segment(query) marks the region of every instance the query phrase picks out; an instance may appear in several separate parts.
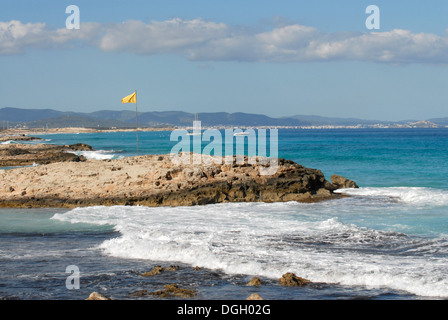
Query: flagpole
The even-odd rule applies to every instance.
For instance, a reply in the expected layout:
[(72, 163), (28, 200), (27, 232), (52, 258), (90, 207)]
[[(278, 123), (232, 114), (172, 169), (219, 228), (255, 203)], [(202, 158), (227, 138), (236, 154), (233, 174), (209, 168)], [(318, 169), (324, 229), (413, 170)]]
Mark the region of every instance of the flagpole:
[(135, 90), (136, 106), (136, 129), (137, 145), (137, 155), (139, 155), (139, 146), (138, 129), (138, 116), (137, 99), (137, 90)]

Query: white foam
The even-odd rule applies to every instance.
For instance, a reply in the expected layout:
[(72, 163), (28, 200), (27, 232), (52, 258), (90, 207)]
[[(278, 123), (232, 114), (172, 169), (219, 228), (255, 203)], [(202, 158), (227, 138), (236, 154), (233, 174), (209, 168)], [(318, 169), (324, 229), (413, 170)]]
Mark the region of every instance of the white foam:
[(6, 141), (0, 143), (0, 144), (4, 145), (18, 143), (16, 141), (12, 140), (8, 140)]
[(67, 151), (67, 152), (75, 154), (79, 156), (83, 155), (86, 159), (101, 160), (107, 160), (116, 158), (114, 151), (98, 150), (96, 151)]
[(381, 199), (387, 198), (389, 199), (408, 204), (419, 205), (432, 205), (443, 206), (448, 205), (448, 190), (419, 187), (384, 187), (382, 188), (366, 187), (365, 188), (349, 189), (339, 189), (334, 192), (355, 196), (366, 196)]
[[(328, 210), (327, 206), (319, 204), (300, 204), (292, 202), (268, 204), (241, 203), (186, 207), (129, 207), (125, 206), (78, 208), (63, 214), (57, 214), (52, 218), (64, 221), (114, 225), (120, 236), (103, 242), (99, 247), (108, 255), (124, 258), (147, 259), (157, 261), (181, 262), (213, 269), (218, 269), (230, 274), (246, 274), (277, 278), (286, 272), (293, 272), (314, 282), (339, 283), (345, 285), (359, 285), (369, 287), (383, 287), (407, 291), (416, 295), (448, 297), (448, 266), (446, 262), (447, 251), (442, 255), (427, 256), (432, 251), (440, 253), (440, 240), (428, 242), (397, 233), (375, 230), (341, 222), (338, 218), (319, 214), (319, 210)], [(388, 245), (400, 254), (390, 254), (383, 250)], [(414, 252), (420, 246), (425, 248), (419, 255)]]

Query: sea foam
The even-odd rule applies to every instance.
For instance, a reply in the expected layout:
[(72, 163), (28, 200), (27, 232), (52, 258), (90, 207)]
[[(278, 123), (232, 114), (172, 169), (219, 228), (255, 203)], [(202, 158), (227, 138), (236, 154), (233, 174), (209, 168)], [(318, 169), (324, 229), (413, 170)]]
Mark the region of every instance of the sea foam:
[(353, 189), (341, 189), (334, 191), (337, 193), (341, 193), (354, 196), (358, 196), (371, 197), (381, 199), (387, 199), (414, 205), (431, 205), (444, 206), (448, 205), (448, 190), (420, 187), (383, 187), (381, 188), (369, 187)]
[(276, 278), (287, 272), (293, 272), (312, 281), (338, 284), (402, 290), (418, 295), (448, 297), (448, 281), (445, 276), (448, 271), (446, 260), (448, 253), (445, 237), (430, 239), (409, 236), (402, 233), (377, 230), (343, 222), (337, 217), (328, 217), (328, 205), (289, 203), (238, 203), (185, 207), (129, 207), (125, 206), (78, 208), (63, 214), (56, 214), (53, 219), (113, 226), (120, 236), (105, 241), (98, 247), (107, 255), (128, 259), (146, 259), (155, 261), (180, 262), (222, 271), (229, 274), (245, 274)]

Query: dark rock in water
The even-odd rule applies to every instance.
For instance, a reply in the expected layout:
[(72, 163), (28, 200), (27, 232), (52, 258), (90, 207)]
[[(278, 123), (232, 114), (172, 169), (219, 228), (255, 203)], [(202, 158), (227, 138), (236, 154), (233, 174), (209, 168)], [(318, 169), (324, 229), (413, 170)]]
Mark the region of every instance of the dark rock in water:
[(260, 286), (262, 284), (261, 280), (257, 277), (253, 277), (247, 285), (250, 286)]
[(169, 297), (174, 297), (189, 298), (197, 295), (197, 293), (193, 290), (180, 288), (175, 284), (167, 284), (169, 285), (165, 285), (165, 289), (163, 290), (158, 291), (149, 293), (151, 295), (157, 296), (162, 298)]
[(308, 280), (297, 276), (293, 273), (286, 273), (280, 278), (279, 279), (279, 283), (284, 286), (303, 286), (310, 283), (310, 281)]
[(0, 142), (9, 141), (30, 141), (41, 140), (43, 139), (35, 137), (24, 135), (26, 134), (17, 134), (15, 135), (8, 135), (0, 136)]
[(89, 145), (81, 143), (76, 143), (78, 144), (74, 144), (66, 146), (67, 149), (75, 151), (94, 151), (95, 149)]
[(14, 144), (0, 145), (0, 167), (27, 166), (37, 164), (42, 165), (59, 162), (81, 162), (86, 161), (86, 157), (73, 153), (76, 151), (91, 151), (95, 150), (91, 146), (80, 143), (79, 144), (67, 145), (62, 146), (49, 144)]
[(148, 277), (146, 276), (152, 276), (162, 273), (164, 269), (160, 266), (155, 266), (151, 271), (143, 273), (142, 276)]
[(349, 188), (358, 188), (358, 185), (353, 181), (341, 176), (335, 174), (331, 176), (331, 180), (333, 185), (336, 189)]
[(177, 271), (179, 268), (179, 266), (173, 265), (172, 266), (165, 268), (164, 268), (160, 266), (155, 266), (151, 271), (143, 273), (142, 276), (153, 276), (161, 273), (165, 271)]

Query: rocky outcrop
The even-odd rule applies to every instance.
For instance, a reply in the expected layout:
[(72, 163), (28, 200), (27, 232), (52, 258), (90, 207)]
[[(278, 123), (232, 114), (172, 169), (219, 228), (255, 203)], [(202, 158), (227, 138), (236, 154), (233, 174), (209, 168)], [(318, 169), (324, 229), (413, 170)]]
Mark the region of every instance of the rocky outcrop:
[(253, 277), (249, 282), (247, 285), (248, 286), (260, 286), (262, 283), (260, 279), (261, 278), (255, 277)]
[(6, 145), (0, 145), (0, 167), (25, 166), (39, 164), (48, 164), (58, 162), (81, 162), (87, 159), (83, 156), (79, 156), (69, 151), (90, 151), (94, 149), (91, 146), (83, 144), (65, 145), (37, 144), (8, 144)]
[(358, 188), (358, 185), (353, 181), (341, 176), (335, 174), (331, 176), (332, 185), (333, 185), (335, 189), (350, 188)]
[(92, 292), (89, 296), (89, 297), (84, 300), (111, 300), (110, 298), (100, 293), (96, 292)]
[(30, 136), (23, 134), (16, 134), (12, 135), (4, 135), (0, 136), (0, 142), (13, 141), (30, 141), (41, 140), (43, 139), (31, 136)]
[(263, 298), (257, 293), (253, 293), (249, 295), (246, 299), (247, 300), (263, 300)]
[(174, 164), (169, 155), (148, 155), (114, 160), (90, 160), (79, 162), (52, 163), (47, 165), (0, 171), (0, 207), (71, 207), (98, 205), (134, 205), (159, 206), (199, 205), (228, 202), (279, 202), (288, 201), (311, 202), (343, 197), (343, 195), (333, 193), (334, 186), (327, 181), (320, 170), (307, 168), (289, 160), (279, 159), (277, 171), (272, 175), (261, 175), (260, 172), (264, 164), (248, 164), (247, 160), (241, 164), (223, 164), (210, 161), (197, 165), (192, 161), (186, 164)]
[(165, 298), (177, 297), (184, 298), (188, 298), (193, 297), (197, 295), (196, 291), (190, 289), (180, 288), (175, 284), (167, 284), (169, 285), (165, 285), (165, 289), (153, 292), (150, 292), (149, 295), (158, 296), (156, 297)]
[(297, 276), (293, 273), (286, 273), (282, 275), (282, 277), (278, 280), (280, 284), (280, 285), (287, 286), (304, 286), (310, 283), (310, 281), (308, 280)]

